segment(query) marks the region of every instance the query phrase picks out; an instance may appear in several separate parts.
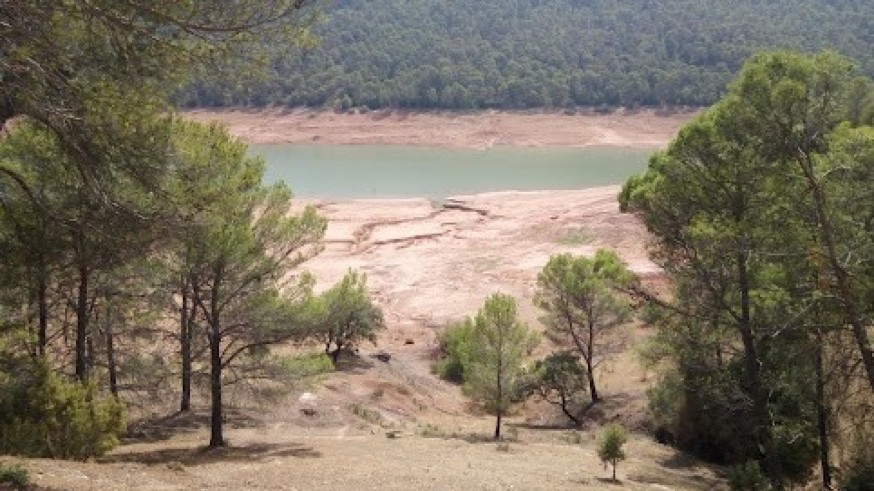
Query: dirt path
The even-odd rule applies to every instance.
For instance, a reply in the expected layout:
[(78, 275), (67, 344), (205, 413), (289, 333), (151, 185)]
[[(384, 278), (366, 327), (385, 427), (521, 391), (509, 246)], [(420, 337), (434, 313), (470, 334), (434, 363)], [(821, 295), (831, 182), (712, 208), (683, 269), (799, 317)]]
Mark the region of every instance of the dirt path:
[(664, 148), (677, 132), (697, 111), (691, 110), (661, 113), (653, 110), (620, 110), (607, 114), (584, 111), (571, 114), (554, 111), (530, 111), (420, 112), (404, 110), (383, 110), (366, 113), (343, 114), (322, 110), (194, 110), (183, 113), (189, 118), (200, 121), (220, 121), (228, 126), (231, 133), (252, 144), (272, 143), (406, 145), (463, 148), (486, 148), (496, 145), (525, 146), (612, 146), (642, 148)]

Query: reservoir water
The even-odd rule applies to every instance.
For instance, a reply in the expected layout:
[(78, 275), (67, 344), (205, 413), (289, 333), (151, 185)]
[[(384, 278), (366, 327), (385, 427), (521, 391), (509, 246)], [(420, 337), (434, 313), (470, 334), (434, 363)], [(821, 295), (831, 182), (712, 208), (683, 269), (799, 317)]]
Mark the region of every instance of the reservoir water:
[(252, 145), (249, 152), (264, 157), (266, 164), (266, 182), (284, 181), (298, 197), (334, 199), (423, 197), (438, 200), (449, 196), (496, 191), (579, 189), (623, 182), (627, 177), (645, 169), (650, 150), (615, 148), (581, 148), (559, 147), (536, 148), (518, 147), (496, 147), (486, 150), (429, 148), (405, 146), (311, 145)]

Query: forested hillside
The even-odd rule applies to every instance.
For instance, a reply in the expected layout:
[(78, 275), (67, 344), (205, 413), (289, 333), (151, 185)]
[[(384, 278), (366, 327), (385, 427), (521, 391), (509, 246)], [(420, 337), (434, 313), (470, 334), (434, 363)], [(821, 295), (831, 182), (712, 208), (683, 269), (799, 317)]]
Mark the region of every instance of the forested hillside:
[(832, 48), (860, 63), (865, 74), (874, 74), (874, 2), (866, 0), (540, 0), (337, 0), (325, 5), (325, 20), (313, 30), (320, 44), (302, 53), (289, 54), (277, 60), (271, 76), (257, 84), (197, 82), (177, 96), (177, 102), (186, 106), (266, 105), (351, 107), (490, 108), (561, 107), (577, 105), (709, 105), (719, 97), (746, 57), (758, 49), (782, 47), (805, 50)]

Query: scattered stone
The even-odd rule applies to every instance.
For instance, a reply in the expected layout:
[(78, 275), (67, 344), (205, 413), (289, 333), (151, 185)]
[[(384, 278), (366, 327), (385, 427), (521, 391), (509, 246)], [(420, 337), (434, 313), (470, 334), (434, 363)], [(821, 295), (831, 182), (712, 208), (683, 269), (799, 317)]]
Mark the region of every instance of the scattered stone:
[(387, 363), (389, 362), (391, 358), (391, 354), (382, 350), (374, 355), (375, 356), (373, 357), (382, 362)]
[(301, 413), (308, 417), (312, 417), (316, 415), (317, 413), (316, 409), (312, 408), (305, 407), (300, 409)]
[(406, 338), (404, 344), (407, 345), (411, 345), (415, 344), (415, 341), (411, 338)]
[(400, 437), (401, 435), (402, 437), (402, 431), (400, 430), (387, 430), (385, 434), (387, 438), (391, 439), (395, 439)]

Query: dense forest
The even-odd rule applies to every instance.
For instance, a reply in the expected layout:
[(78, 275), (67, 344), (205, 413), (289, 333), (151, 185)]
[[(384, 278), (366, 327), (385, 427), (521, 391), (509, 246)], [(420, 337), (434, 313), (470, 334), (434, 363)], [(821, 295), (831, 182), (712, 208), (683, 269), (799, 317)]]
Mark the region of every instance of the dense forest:
[(315, 47), (277, 57), (272, 72), (259, 83), (247, 84), (201, 79), (176, 96), (182, 106), (279, 105), (291, 106), (455, 108), (516, 108), (618, 105), (708, 105), (715, 102), (748, 56), (760, 49), (788, 48), (806, 51), (831, 48), (860, 63), (863, 73), (874, 74), (874, 58), (869, 47), (874, 43), (874, 3), (862, 0), (745, 0), (731, 3), (715, 0), (409, 0), (336, 0), (325, 5), (325, 20), (314, 27)]

